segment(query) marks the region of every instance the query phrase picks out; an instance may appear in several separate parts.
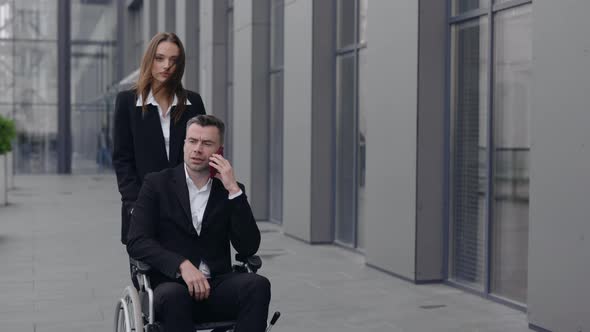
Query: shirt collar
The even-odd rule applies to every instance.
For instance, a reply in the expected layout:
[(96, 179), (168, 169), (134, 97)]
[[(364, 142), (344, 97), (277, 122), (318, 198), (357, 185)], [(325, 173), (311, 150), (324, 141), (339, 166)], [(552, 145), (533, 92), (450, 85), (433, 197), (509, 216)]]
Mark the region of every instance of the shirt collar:
[[(152, 91), (151, 89), (146, 99), (146, 104), (151, 104), (155, 106), (159, 106), (153, 95)], [(143, 105), (143, 101), (141, 93), (137, 98), (136, 106), (140, 106), (139, 107)], [(176, 106), (178, 103), (178, 99), (176, 95), (174, 95), (174, 98), (172, 103), (171, 106)], [(187, 97), (185, 105), (192, 105), (189, 99)]]
[(185, 162), (183, 166), (184, 166), (185, 178), (188, 186), (192, 184), (197, 190), (197, 192), (202, 192), (207, 191), (210, 189), (212, 182), (212, 178), (209, 178), (208, 182), (200, 189), (197, 188), (193, 181), (189, 176), (186, 164)]

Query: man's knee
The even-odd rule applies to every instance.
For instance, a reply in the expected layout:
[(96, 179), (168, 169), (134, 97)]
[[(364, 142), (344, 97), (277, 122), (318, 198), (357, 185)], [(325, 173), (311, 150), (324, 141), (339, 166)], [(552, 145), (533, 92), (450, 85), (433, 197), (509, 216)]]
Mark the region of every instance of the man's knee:
[(192, 306), (192, 300), (186, 286), (172, 282), (166, 282), (157, 286), (154, 291), (154, 301), (156, 318), (163, 326), (164, 331), (193, 331)]
[(159, 284), (154, 291), (154, 304), (156, 308), (183, 307), (188, 307), (191, 302), (191, 298), (186, 287), (178, 283), (170, 282)]
[(271, 286), (270, 282), (266, 277), (256, 274), (244, 274), (247, 276), (246, 287), (249, 291), (249, 296), (256, 298), (263, 301), (270, 301), (271, 291)]

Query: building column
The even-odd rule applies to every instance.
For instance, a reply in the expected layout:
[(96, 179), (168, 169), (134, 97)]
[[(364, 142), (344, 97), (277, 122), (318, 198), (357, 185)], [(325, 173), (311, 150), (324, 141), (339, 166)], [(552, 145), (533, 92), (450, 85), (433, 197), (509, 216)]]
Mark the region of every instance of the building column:
[[(200, 83), (199, 84), (200, 90), (207, 113), (217, 116), (228, 123), (228, 111), (226, 86), (228, 78), (227, 75), (227, 21), (226, 17), (227, 7), (225, 1), (205, 0), (201, 0), (199, 10), (200, 25), (199, 36), (200, 41), (199, 54), (200, 59), (199, 68)], [(232, 130), (231, 126), (227, 131)]]
[(590, 163), (590, 136), (588, 131), (590, 96), (587, 89), (590, 85), (590, 45), (587, 32), (590, 28), (587, 14), (590, 10), (590, 1), (563, 0), (561, 1), (534, 1), (532, 7), (533, 24), (532, 29), (532, 42), (533, 48), (532, 103), (530, 119), (531, 146), (530, 155), (530, 184), (528, 268), (528, 290), (527, 301), (529, 322), (532, 326), (551, 331), (590, 331), (590, 317), (588, 309), (590, 269), (588, 254), (590, 250), (590, 227), (588, 208), (590, 185), (588, 170)]
[(145, 50), (153, 37), (158, 31), (158, 0), (144, 0), (142, 6), (142, 22), (143, 46), (142, 50)]
[(233, 119), (233, 134), (232, 141), (233, 161), (238, 177), (246, 186), (254, 215), (257, 220), (268, 220), (269, 154), (268, 144), (269, 130), (269, 82), (270, 54), (269, 50), (270, 10), (269, 0), (241, 0), (234, 2), (234, 43), (233, 66), (234, 70)]
[(184, 0), (176, 0), (175, 13), (175, 26), (174, 30), (184, 44), (186, 57), (185, 64), (185, 71), (183, 79), (183, 84), (185, 88), (194, 91), (199, 92), (199, 45), (200, 41), (199, 30), (199, 22), (200, 18), (198, 1)]
[(310, 243), (329, 243), (333, 241), (333, 186), (334, 94), (334, 3), (330, 1), (315, 1), (298, 0), (285, 3), (284, 42), (284, 115), (283, 166), (283, 227), (286, 234)]
[(298, 238), (311, 243), (311, 222), (312, 162), (312, 86), (313, 12), (313, 2), (304, 0), (285, 2), (284, 31), (284, 131), (283, 154), (283, 227), (285, 234)]
[[(365, 204), (366, 240), (366, 258), (368, 264), (411, 281), (415, 281), (416, 237), (416, 203), (418, 94), (418, 2), (411, 0), (399, 0), (397, 1), (377, 1), (368, 3), (367, 32), (367, 63), (365, 77), (365, 92), (364, 105), (366, 117), (366, 199)], [(391, 28), (394, 21), (396, 28)]]
[(167, 0), (163, 1), (157, 1), (157, 13), (158, 19), (157, 28), (157, 32), (176, 32), (176, 21), (180, 16), (176, 16), (176, 4), (177, 0)]
[(72, 164), (71, 119), (71, 94), (70, 87), (71, 77), (70, 72), (71, 34), (70, 30), (71, 14), (71, 4), (70, 0), (59, 0), (58, 3), (58, 104), (58, 122), (57, 143), (58, 165), (57, 169), (59, 174), (70, 174), (72, 170)]

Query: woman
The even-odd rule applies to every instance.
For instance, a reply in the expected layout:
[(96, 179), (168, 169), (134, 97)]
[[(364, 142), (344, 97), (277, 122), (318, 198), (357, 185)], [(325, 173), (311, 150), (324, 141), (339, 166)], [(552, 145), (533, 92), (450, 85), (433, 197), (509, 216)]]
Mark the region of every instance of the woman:
[(185, 52), (180, 40), (174, 33), (158, 33), (151, 40), (143, 56), (138, 81), (131, 90), (121, 92), (117, 95), (115, 112), (113, 161), (122, 202), (122, 218), (121, 243), (126, 244), (126, 237), (133, 205), (139, 193), (144, 176), (149, 173), (175, 166), (183, 162), (183, 147), (187, 120), (205, 112), (203, 103), (199, 94), (184, 89), (181, 82), (183, 76), (185, 63)]

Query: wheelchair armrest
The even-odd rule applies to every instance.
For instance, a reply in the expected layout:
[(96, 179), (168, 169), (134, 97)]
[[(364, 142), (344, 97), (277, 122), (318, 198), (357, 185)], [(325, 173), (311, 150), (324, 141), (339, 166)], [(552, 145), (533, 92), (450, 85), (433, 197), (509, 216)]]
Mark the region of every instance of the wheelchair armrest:
[(143, 262), (132, 258), (131, 257), (129, 258), (131, 266), (138, 272), (142, 274), (146, 274), (151, 270), (151, 266), (146, 263)]
[(238, 261), (242, 263), (248, 267), (248, 268), (254, 272), (261, 268), (262, 264), (261, 258), (259, 256), (255, 255), (250, 256), (246, 257), (236, 253), (235, 257), (236, 261)]

